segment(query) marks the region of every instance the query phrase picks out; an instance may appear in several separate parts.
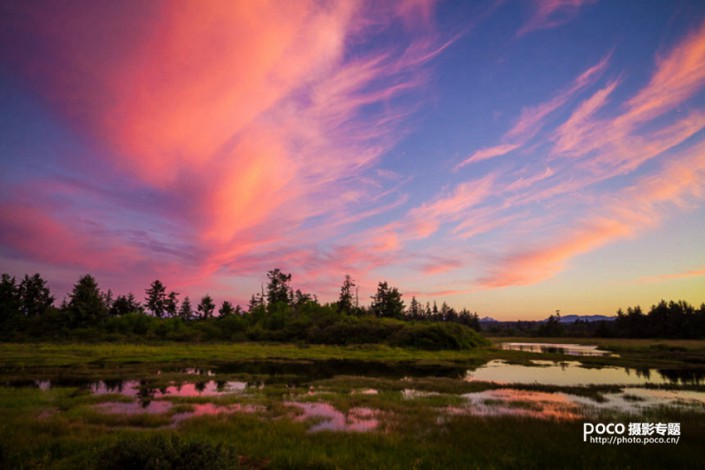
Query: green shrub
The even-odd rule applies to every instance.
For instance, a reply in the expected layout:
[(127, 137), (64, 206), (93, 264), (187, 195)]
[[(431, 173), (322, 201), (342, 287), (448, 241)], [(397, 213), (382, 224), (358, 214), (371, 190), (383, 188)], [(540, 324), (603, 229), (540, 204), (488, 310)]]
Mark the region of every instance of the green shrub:
[(487, 341), (469, 327), (453, 323), (431, 323), (429, 324), (408, 324), (391, 338), (390, 343), (397, 346), (403, 346), (429, 350), (441, 350), (445, 349), (454, 350), (458, 350), (471, 349), (478, 346), (486, 344)]
[(103, 469), (132, 469), (136, 470), (179, 469), (185, 470), (222, 469), (237, 468), (237, 456), (233, 449), (203, 441), (185, 441), (176, 436), (166, 437), (162, 435), (156, 435), (149, 437), (136, 436), (121, 439), (114, 445), (101, 453), (97, 467)]

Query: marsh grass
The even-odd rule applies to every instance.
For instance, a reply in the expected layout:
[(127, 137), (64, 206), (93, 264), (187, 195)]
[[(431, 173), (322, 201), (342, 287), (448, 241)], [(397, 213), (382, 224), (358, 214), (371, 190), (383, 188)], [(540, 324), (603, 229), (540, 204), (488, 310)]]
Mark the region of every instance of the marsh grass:
[[(144, 445), (161, 448), (166, 455), (177, 456), (191, 452), (227, 466), (238, 465), (242, 468), (491, 468), (695, 468), (705, 466), (705, 421), (690, 409), (650, 408), (637, 416), (597, 410), (592, 422), (681, 422), (682, 439), (678, 445), (647, 445), (601, 446), (582, 442), (582, 423), (506, 416), (481, 417), (447, 412), (448, 408), (464, 406), (463, 394), (501, 388), (582, 395), (600, 401), (606, 393), (622, 393), (620, 386), (561, 387), (538, 384), (496, 384), (488, 382), (466, 382), (457, 377), (427, 375), (408, 377), (337, 375), (319, 379), (284, 374), (274, 380), (265, 374), (217, 373), (217, 380), (265, 381), (264, 388), (248, 387), (245, 392), (204, 397), (166, 396), (158, 399), (172, 404), (168, 412), (159, 414), (114, 415), (96, 407), (102, 403), (128, 403), (134, 398), (116, 393), (97, 395), (84, 387), (60, 387), (48, 389), (0, 387), (0, 468), (97, 468), (128, 442), (138, 450)], [(462, 352), (429, 352), (387, 347), (342, 347), (250, 344), (162, 345), (0, 345), (0, 376), (31, 380), (70, 376), (90, 380), (127, 378), (146, 381), (150, 387), (212, 380), (210, 376), (184, 373), (181, 368), (217, 368), (229, 362), (260, 361), (274, 357), (283, 362), (328, 360), (332, 358), (396, 364), (412, 363), (429, 367), (457, 366), (471, 368), (491, 359), (512, 357), (519, 362), (549, 357), (488, 348)], [(380, 420), (379, 428), (366, 433), (324, 431), (310, 433), (315, 420), (300, 421), (301, 410), (291, 402), (322, 401), (347, 414), (353, 408), (370, 408)], [(705, 344), (633, 341), (623, 344), (618, 361), (648, 363), (649, 357), (656, 357), (656, 363), (682, 368), (704, 358)], [(197, 405), (208, 403), (223, 407), (236, 404), (258, 406), (257, 413), (223, 413), (188, 418), (173, 425), (172, 416), (193, 411)], [(673, 384), (653, 388), (703, 390), (701, 385)], [(407, 399), (401, 393), (407, 388), (426, 393)], [(574, 358), (587, 365), (600, 366), (593, 358)], [(518, 400), (510, 404), (519, 408), (534, 406)], [(373, 388), (377, 394), (356, 393)]]
[[(3, 464), (8, 468), (54, 467), (58, 468), (93, 467), (125, 439), (147, 439), (151, 436), (177, 436), (186, 444), (197, 442), (210, 449), (220, 445), (233, 449), (240, 463), (250, 468), (358, 468), (362, 461), (369, 468), (554, 468), (557, 462), (570, 462), (571, 468), (597, 468), (612, 467), (651, 468), (668, 463), (669, 467), (687, 466), (704, 462), (700, 444), (705, 437), (705, 427), (699, 418), (667, 408), (652, 410), (639, 419), (682, 423), (683, 440), (677, 447), (667, 448), (656, 446), (598, 446), (582, 443), (581, 424), (510, 417), (482, 417), (443, 414), (442, 407), (453, 403), (453, 398), (439, 394), (405, 401), (398, 390), (382, 390), (376, 395), (339, 395), (330, 403), (343, 412), (359, 406), (381, 410), (386, 424), (371, 433), (308, 432), (315, 420), (296, 421), (297, 409), (264, 394), (255, 397), (269, 408), (262, 414), (231, 413), (197, 417), (181, 422), (177, 430), (155, 429), (168, 423), (169, 416), (140, 415), (124, 417), (109, 416), (94, 410), (88, 397), (63, 389), (46, 391), (0, 388), (0, 408)], [(56, 406), (61, 401), (66, 411), (43, 418), (38, 417), (41, 410)], [(611, 422), (630, 422), (634, 416), (610, 415)], [(186, 412), (190, 404), (180, 403), (172, 411)]]

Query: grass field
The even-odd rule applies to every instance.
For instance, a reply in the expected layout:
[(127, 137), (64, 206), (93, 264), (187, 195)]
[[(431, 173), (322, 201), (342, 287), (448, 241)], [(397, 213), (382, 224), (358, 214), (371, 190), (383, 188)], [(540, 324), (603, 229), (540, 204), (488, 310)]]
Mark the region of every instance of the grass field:
[[(627, 468), (694, 468), (705, 465), (703, 413), (675, 408), (652, 409), (640, 415), (599, 414), (587, 419), (537, 419), (525, 416), (481, 416), (453, 412), (465, 406), (464, 394), (497, 388), (498, 384), (465, 381), (456, 377), (432, 374), (433, 369), (452, 371), (498, 358), (521, 363), (537, 357), (528, 353), (487, 348), (464, 352), (450, 351), (430, 352), (380, 346), (354, 347), (255, 344), (157, 345), (113, 344), (0, 344), (0, 381), (76, 377), (87, 379), (121, 378), (139, 380), (153, 391), (171, 384), (216, 380), (267, 381), (263, 387), (247, 387), (247, 393), (206, 396), (165, 396), (154, 400), (170, 402), (168, 412), (108, 413), (95, 405), (134, 401), (120, 393), (95, 394), (81, 386), (57, 386), (45, 390), (29, 387), (0, 386), (0, 468), (137, 468), (156, 462), (182, 468)], [(683, 433), (678, 444), (663, 444), (610, 446), (582, 442), (582, 422), (679, 422)], [(705, 358), (705, 342), (626, 340), (606, 340), (598, 344), (621, 355), (611, 361), (663, 364), (681, 367), (692, 366)], [(355, 361), (360, 373), (328, 373), (317, 377), (258, 376), (256, 372), (227, 372), (224, 364), (269, 361), (297, 364), (315, 364), (331, 360)], [(369, 432), (331, 431), (309, 432), (322, 418), (303, 419), (300, 403), (329, 404), (351, 422), (356, 410), (373, 410), (379, 425)], [(534, 384), (514, 388), (546, 393), (579, 393), (596, 399), (615, 387), (556, 387)], [(239, 405), (258, 411), (209, 414), (175, 422), (174, 417), (206, 404), (220, 410)], [(400, 376), (411, 365), (427, 372), (414, 376)], [(201, 376), (178, 367), (202, 368)], [(213, 366), (216, 376), (203, 375)], [(526, 403), (516, 402), (517, 409), (527, 408)], [(577, 342), (568, 338), (551, 342)]]

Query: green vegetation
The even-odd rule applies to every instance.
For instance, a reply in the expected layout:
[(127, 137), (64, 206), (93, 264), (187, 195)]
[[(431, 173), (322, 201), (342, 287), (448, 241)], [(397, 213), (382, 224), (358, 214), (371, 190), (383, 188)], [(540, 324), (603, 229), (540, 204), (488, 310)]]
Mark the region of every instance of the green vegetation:
[[(252, 296), (247, 312), (225, 300), (215, 316), (216, 306), (209, 295), (203, 296), (194, 310), (187, 296), (179, 306), (177, 292), (170, 291), (157, 279), (146, 289), (145, 310), (131, 293), (113, 299), (112, 291), (103, 292), (91, 275), (82, 276), (60, 308), (53, 307), (53, 298), (40, 275), (26, 276), (19, 285), (12, 276), (3, 274), (0, 284), (0, 340), (9, 341), (45, 340), (58, 341), (114, 341), (231, 342), (260, 341), (290, 342), (305, 344), (335, 344), (339, 345), (376, 344), (432, 350), (465, 350), (488, 344), (476, 331), (480, 328), (477, 316), (464, 311), (459, 314), (444, 304), (439, 314), (426, 318), (416, 312), (413, 316), (405, 315), (401, 294), (385, 282), (381, 282), (369, 308), (359, 306), (351, 295), (355, 284), (349, 276), (345, 278), (338, 303), (320, 304), (315, 296), (290, 288), (291, 276), (276, 269), (269, 272), (266, 292)], [(418, 311), (418, 303), (413, 299), (412, 303)]]
[(696, 308), (684, 301), (668, 301), (662, 300), (656, 305), (652, 305), (647, 314), (639, 306), (627, 308), (626, 312), (619, 308), (613, 320), (590, 321), (580, 318), (567, 322), (562, 319), (559, 311), (544, 321), (529, 321), (493, 322), (483, 325), (483, 333), (491, 335), (514, 336), (570, 337), (613, 338), (675, 338), (692, 339), (705, 338), (705, 304), (701, 304), (700, 308)]
[[(462, 371), (498, 357), (537, 358), (534, 354), (485, 348), (433, 351), (376, 345), (348, 346), (247, 343), (71, 344), (45, 343), (0, 344), (0, 381), (56, 380), (50, 389), (0, 386), (0, 468), (295, 468), (475, 468), (614, 468), (695, 467), (705, 464), (701, 444), (705, 436), (705, 424), (700, 413), (672, 408), (654, 409), (637, 417), (610, 413), (589, 418), (594, 422), (680, 422), (683, 435), (678, 445), (639, 445), (601, 446), (582, 442), (582, 420), (536, 419), (519, 416), (480, 416), (454, 411), (468, 408), (463, 394), (504, 387), (494, 383), (462, 381)], [(330, 403), (350, 421), (360, 409), (369, 410), (379, 426), (368, 432), (325, 431), (310, 433), (321, 418), (304, 418), (295, 403)], [(169, 402), (173, 406), (161, 414), (145, 412), (114, 414), (101, 407), (114, 403), (131, 404), (136, 399), (118, 392), (94, 394), (79, 383), (70, 386), (70, 379), (114, 381), (135, 380), (140, 384), (138, 397), (154, 402)], [(672, 349), (705, 359), (705, 342), (628, 340), (621, 351), (639, 357), (656, 356)], [(251, 384), (244, 392), (210, 396), (154, 395), (169, 384), (202, 384), (208, 381), (240, 380)], [(617, 386), (562, 387), (537, 384), (512, 385), (511, 389), (578, 394), (599, 402), (604, 394), (620, 392)], [(223, 412), (176, 421), (173, 417), (211, 403)], [(517, 411), (540, 411), (540, 404), (513, 399), (506, 406)], [(251, 411), (227, 411), (229, 406), (251, 407)], [(227, 367), (232, 363), (252, 365), (241, 370)], [(353, 360), (358, 373), (344, 368)], [(405, 398), (404, 390), (416, 391)]]
[[(616, 385), (564, 386), (541, 384), (504, 384), (462, 380), (468, 370), (495, 358), (530, 365), (534, 359), (566, 360), (562, 354), (542, 355), (496, 349), (475, 331), (479, 326), (477, 316), (466, 311), (457, 312), (446, 304), (423, 306), (413, 297), (407, 310), (397, 289), (381, 282), (369, 308), (359, 306), (351, 277), (345, 277), (338, 302), (321, 305), (315, 296), (290, 288), (291, 275), (275, 270), (268, 272), (267, 290), (251, 298), (247, 311), (226, 301), (218, 308), (207, 294), (195, 306), (155, 280), (146, 291), (145, 310), (132, 294), (118, 296), (102, 291), (90, 275), (81, 277), (59, 309), (40, 275), (26, 276), (20, 283), (4, 274), (0, 286), (0, 400), (0, 468), (359, 468), (361, 464), (372, 468), (542, 468), (569, 465), (573, 468), (705, 466), (701, 445), (705, 432), (702, 414), (676, 408), (651, 409), (637, 417), (601, 411), (590, 420), (627, 423), (633, 420), (680, 423), (684, 434), (679, 446), (651, 445), (599, 446), (582, 442), (582, 422), (571, 419), (538, 419), (522, 416), (520, 412), (540, 412), (544, 405), (519, 398), (501, 402), (488, 391), (506, 388), (522, 391), (579, 395), (597, 404), (624, 390)], [(658, 367), (664, 378), (671, 374), (678, 380), (662, 388), (703, 392), (701, 367), (705, 364), (705, 340), (576, 339), (564, 341), (595, 343), (619, 356), (578, 358), (587, 367), (621, 365), (637, 369)], [(325, 418), (306, 415), (302, 404), (328, 407), (349, 425), (363, 409), (373, 429), (368, 432), (334, 431), (310, 432)], [(518, 414), (510, 416), (477, 416), (470, 412), (466, 394), (487, 391), (485, 406), (499, 405)], [(697, 319), (700, 312), (682, 304), (665, 304), (669, 314), (647, 314), (646, 319)], [(165, 391), (174, 387), (200, 391), (225, 388), (229, 380), (248, 385), (238, 393), (177, 395)], [(552, 336), (566, 331), (555, 318), (538, 331)], [(87, 384), (101, 382), (106, 390), (93, 394)], [(624, 401), (641, 403), (639, 396), (624, 394)], [(41, 391), (35, 381), (50, 381), (51, 387)], [(124, 414), (109, 411), (123, 405)]]

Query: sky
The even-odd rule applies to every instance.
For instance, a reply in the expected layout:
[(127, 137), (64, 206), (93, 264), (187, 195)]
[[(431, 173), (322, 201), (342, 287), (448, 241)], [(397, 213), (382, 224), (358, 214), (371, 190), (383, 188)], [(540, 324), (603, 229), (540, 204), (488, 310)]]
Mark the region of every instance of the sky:
[(17, 276), (41, 272), (59, 302), (82, 275), (90, 272), (104, 290), (141, 297), (155, 278), (192, 301), (204, 295), (245, 305), (275, 267), (292, 274), (292, 288), (317, 294), (320, 301), (336, 301), (345, 273), (358, 284), (360, 302), (366, 304), (381, 280), (401, 290), (404, 301), (439, 302), (502, 320), (541, 319), (558, 310), (563, 314), (614, 314), (618, 308), (680, 298), (699, 306), (705, 299), (705, 2), (660, 0), (354, 1), (75, 1), (35, 2), (9, 0), (0, 5), (0, 271)]

